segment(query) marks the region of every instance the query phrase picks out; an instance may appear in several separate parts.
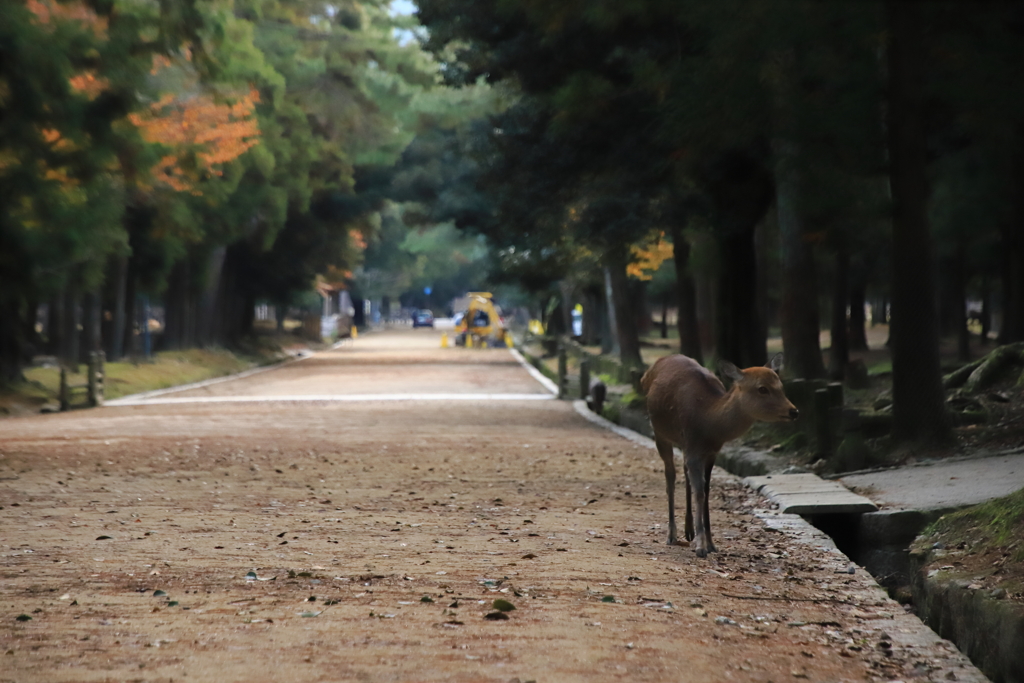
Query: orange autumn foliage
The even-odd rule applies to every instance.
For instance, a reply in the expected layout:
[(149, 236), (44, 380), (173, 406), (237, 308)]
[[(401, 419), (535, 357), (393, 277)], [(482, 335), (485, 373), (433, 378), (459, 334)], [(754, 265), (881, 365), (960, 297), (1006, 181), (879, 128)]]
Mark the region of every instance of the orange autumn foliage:
[(50, 26), (57, 21), (75, 21), (90, 29), (99, 37), (103, 37), (107, 29), (107, 20), (98, 16), (94, 11), (81, 1), (60, 3), (53, 0), (26, 0), (26, 8), (36, 16), (39, 23), (44, 26)]
[[(260, 135), (259, 123), (255, 116), (255, 105), (259, 98), (257, 91), (253, 90), (233, 104), (220, 104), (207, 94), (182, 98), (172, 94), (166, 94), (146, 111), (129, 115), (129, 121), (139, 129), (142, 136), (147, 142), (159, 144), (171, 150), (151, 169), (155, 180), (177, 191), (188, 191), (199, 195), (196, 187), (200, 172), (221, 176), (220, 165), (232, 161), (258, 143)], [(193, 155), (200, 169), (193, 171), (187, 171), (192, 165), (184, 162)]]
[(108, 24), (106, 19), (98, 16), (95, 12), (84, 3), (80, 1), (60, 3), (53, 0), (27, 0), (25, 4), (27, 9), (35, 15), (39, 24), (43, 26), (52, 27), (55, 22), (62, 21), (74, 21), (92, 31), (97, 38), (104, 39), (106, 35)]
[[(106, 40), (108, 23), (106, 18), (99, 17), (92, 9), (80, 1), (61, 3), (54, 0), (26, 0), (26, 7), (36, 18), (36, 23), (51, 31), (58, 22), (73, 22), (92, 32), (97, 39)], [(93, 71), (86, 71), (70, 78), (69, 82), (73, 90), (83, 94), (91, 101), (110, 85), (106, 78), (98, 77)]]
[(68, 80), (73, 89), (85, 95), (88, 99), (93, 100), (104, 90), (109, 86), (109, 81), (105, 78), (96, 76), (95, 72), (84, 72), (80, 74), (72, 77)]
[(171, 59), (164, 55), (158, 54), (153, 54), (152, 65), (150, 72), (150, 75), (155, 75), (164, 69), (170, 67), (172, 63)]
[(652, 279), (654, 272), (658, 270), (663, 262), (673, 256), (673, 245), (664, 239), (663, 231), (652, 245), (644, 246), (631, 245), (631, 252), (635, 260), (626, 267), (628, 275), (642, 281), (648, 281)]
[(367, 243), (361, 230), (351, 229), (349, 232), (350, 238), (354, 246), (361, 251), (366, 249)]

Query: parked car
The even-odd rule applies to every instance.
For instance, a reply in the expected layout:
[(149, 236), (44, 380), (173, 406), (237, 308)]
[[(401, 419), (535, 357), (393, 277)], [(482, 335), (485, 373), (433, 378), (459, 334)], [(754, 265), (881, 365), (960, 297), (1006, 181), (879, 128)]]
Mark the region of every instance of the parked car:
[(434, 327), (434, 318), (432, 312), (427, 309), (416, 310), (412, 317), (413, 327)]

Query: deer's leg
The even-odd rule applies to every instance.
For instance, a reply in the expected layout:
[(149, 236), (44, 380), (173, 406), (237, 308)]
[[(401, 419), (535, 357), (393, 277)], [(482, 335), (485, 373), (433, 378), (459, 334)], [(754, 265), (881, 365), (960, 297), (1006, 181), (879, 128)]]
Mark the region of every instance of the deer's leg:
[[(668, 545), (678, 544), (674, 500), (676, 477), (676, 471), (672, 447), (671, 443), (656, 439), (655, 443), (659, 454), (664, 464), (668, 505), (669, 528)], [(689, 521), (689, 507), (687, 519)]]
[(710, 547), (710, 539), (708, 531), (707, 517), (705, 513), (707, 509), (707, 488), (705, 484), (705, 466), (701, 458), (696, 457), (688, 458), (684, 461), (689, 485), (694, 499), (694, 508), (696, 512), (696, 521), (693, 545), (696, 555), (703, 558), (714, 548)]
[(702, 512), (706, 534), (708, 552), (714, 552), (717, 550), (713, 542), (712, 537), (709, 506), (710, 496), (710, 488), (711, 476), (714, 465), (713, 459), (706, 464), (703, 480), (704, 484), (704, 506)]
[(692, 542), (694, 538), (694, 527), (691, 501), (692, 497), (691, 493), (689, 472), (684, 461), (684, 480), (686, 488), (686, 506), (684, 534), (686, 540)]

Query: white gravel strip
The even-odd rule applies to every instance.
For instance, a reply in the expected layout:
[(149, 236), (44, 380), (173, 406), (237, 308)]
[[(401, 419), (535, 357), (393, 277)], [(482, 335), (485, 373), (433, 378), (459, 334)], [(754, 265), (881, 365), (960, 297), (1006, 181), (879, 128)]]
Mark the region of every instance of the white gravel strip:
[(416, 401), (523, 401), (554, 400), (555, 396), (548, 394), (475, 394), (471, 393), (425, 394), (404, 394), (293, 395), (268, 396), (264, 395), (240, 396), (207, 396), (195, 397), (119, 399), (115, 402), (107, 402), (107, 406), (126, 406), (207, 403), (256, 403), (279, 402), (375, 402)]

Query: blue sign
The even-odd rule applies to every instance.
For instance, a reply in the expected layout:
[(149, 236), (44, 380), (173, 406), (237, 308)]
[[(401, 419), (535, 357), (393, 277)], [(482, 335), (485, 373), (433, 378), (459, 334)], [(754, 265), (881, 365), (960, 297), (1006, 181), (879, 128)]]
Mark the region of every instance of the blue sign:
[(429, 296), (432, 292), (432, 287), (428, 286), (426, 286), (423, 291), (425, 295)]

